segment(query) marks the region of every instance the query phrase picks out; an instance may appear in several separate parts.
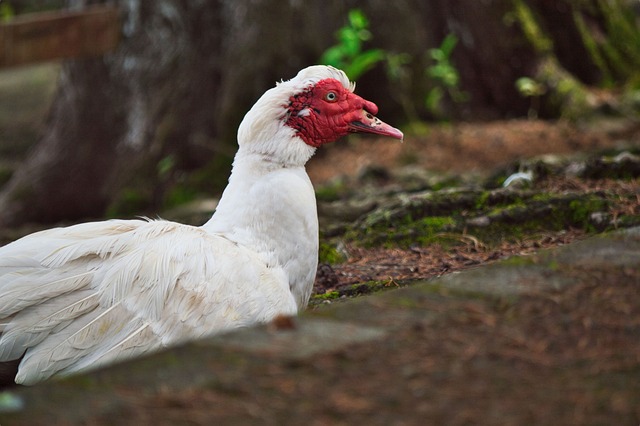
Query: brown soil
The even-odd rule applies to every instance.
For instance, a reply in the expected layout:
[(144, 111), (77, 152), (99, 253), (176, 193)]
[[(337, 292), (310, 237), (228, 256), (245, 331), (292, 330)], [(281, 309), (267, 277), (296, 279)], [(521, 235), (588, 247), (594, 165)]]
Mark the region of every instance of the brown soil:
[[(367, 167), (383, 167), (389, 169), (411, 163), (429, 170), (447, 173), (470, 173), (486, 175), (517, 160), (550, 154), (588, 154), (615, 147), (637, 145), (640, 140), (640, 131), (634, 123), (618, 121), (605, 121), (581, 128), (565, 122), (552, 122), (521, 120), (485, 123), (465, 123), (454, 126), (435, 126), (424, 136), (410, 136), (404, 144), (380, 140), (356, 139), (330, 146), (308, 165), (308, 172), (316, 184), (321, 184), (337, 176), (354, 177)], [(567, 229), (560, 232), (535, 235), (521, 241), (504, 241), (497, 246), (488, 247), (471, 235), (460, 236), (460, 244), (452, 248), (436, 246), (401, 249), (346, 247), (350, 259), (346, 263), (333, 266), (321, 264), (314, 289), (316, 294), (367, 281), (388, 281), (391, 287), (405, 280), (426, 279), (515, 255), (532, 253), (542, 248), (549, 248), (570, 243), (585, 236), (582, 230)], [(566, 190), (603, 191), (624, 194), (638, 193), (638, 181), (598, 180), (587, 181), (560, 177), (551, 177), (535, 184), (538, 189), (559, 192)], [(640, 197), (633, 202), (622, 204), (618, 207), (630, 214), (640, 214)]]
[(408, 135), (404, 143), (386, 139), (376, 140), (360, 138), (337, 143), (323, 148), (306, 167), (313, 183), (322, 183), (339, 176), (355, 176), (367, 166), (381, 166), (389, 168), (407, 164), (416, 164), (433, 171), (452, 173), (487, 172), (517, 160), (548, 154), (570, 154), (578, 152), (591, 152), (624, 144), (638, 142), (640, 138), (640, 127), (633, 123), (625, 121), (604, 121), (591, 123), (587, 126), (579, 126), (564, 122), (553, 122), (522, 120), (511, 120), (486, 123), (462, 123), (454, 125), (439, 125), (431, 127), (424, 135)]
[[(523, 297), (513, 305), (503, 306), (479, 300), (433, 299), (425, 309), (443, 313), (443, 319), (427, 325), (417, 323), (390, 336), (384, 345), (357, 345), (296, 364), (274, 362), (244, 371), (253, 379), (230, 383), (223, 389), (197, 389), (180, 393), (168, 392), (145, 396), (131, 394), (126, 398), (136, 401), (136, 409), (126, 413), (129, 424), (201, 424), (245, 422), (267, 424), (307, 424), (314, 425), (359, 424), (528, 425), (636, 425), (640, 417), (640, 382), (636, 379), (640, 341), (633, 334), (639, 329), (640, 301), (635, 296), (640, 276), (635, 271), (589, 272), (589, 285), (578, 285), (563, 291)], [(407, 341), (413, 342), (410, 350), (403, 350)]]
[(487, 247), (472, 236), (461, 237), (461, 245), (447, 248), (436, 245), (425, 247), (413, 247), (409, 249), (393, 248), (373, 248), (369, 249), (353, 246), (348, 246), (349, 259), (346, 263), (332, 266), (324, 264), (320, 265), (314, 288), (316, 295), (351, 285), (371, 281), (387, 281), (389, 288), (405, 285), (407, 281), (426, 279), (484, 264), (515, 255), (524, 255), (534, 253), (540, 249), (564, 245), (584, 237), (585, 233), (581, 230), (569, 230), (561, 233), (548, 233), (535, 236), (522, 241), (512, 242), (504, 241), (497, 247)]

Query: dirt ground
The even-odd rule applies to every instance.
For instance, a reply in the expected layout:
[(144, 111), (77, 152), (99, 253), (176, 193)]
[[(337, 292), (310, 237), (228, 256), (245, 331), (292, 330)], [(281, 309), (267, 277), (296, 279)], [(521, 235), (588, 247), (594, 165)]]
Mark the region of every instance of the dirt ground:
[[(388, 140), (356, 139), (326, 147), (308, 165), (309, 174), (316, 185), (321, 185), (339, 176), (353, 178), (367, 168), (380, 167), (388, 169), (409, 164), (418, 166), (436, 172), (485, 176), (516, 161), (544, 155), (586, 155), (615, 148), (640, 146), (640, 125), (632, 121), (619, 120), (601, 120), (581, 125), (559, 122), (519, 120), (432, 126), (424, 135), (408, 135), (403, 144)], [(561, 231), (536, 234), (520, 241), (504, 241), (497, 246), (486, 246), (471, 235), (461, 238), (458, 247), (446, 248), (438, 246), (388, 249), (384, 248), (365, 249), (354, 246), (346, 246), (349, 257), (348, 262), (338, 265), (321, 265), (315, 287), (316, 294), (364, 281), (385, 280), (392, 286), (403, 280), (429, 278), (483, 264), (514, 255), (532, 253), (540, 249), (564, 245), (585, 237), (584, 231), (577, 229), (566, 229)], [(600, 190), (623, 194), (637, 193), (636, 200), (620, 207), (632, 214), (640, 214), (640, 198), (638, 180), (626, 181), (601, 179), (588, 181), (559, 177), (552, 177), (536, 184), (542, 189), (560, 192), (564, 190)]]
[[(427, 325), (418, 324), (399, 331), (382, 345), (356, 345), (297, 364), (275, 362), (259, 365), (244, 372), (251, 380), (236, 380), (221, 388), (196, 389), (180, 393), (166, 391), (146, 396), (129, 393), (127, 398), (135, 401), (135, 410), (126, 413), (128, 424), (233, 424), (238, 421), (254, 424), (275, 424), (344, 425), (348, 424), (407, 425), (637, 425), (640, 418), (640, 383), (637, 379), (640, 341), (634, 334), (639, 328), (640, 304), (636, 294), (640, 277), (636, 271), (589, 272), (589, 283), (553, 293), (527, 296), (510, 306), (479, 300), (433, 299), (424, 309), (445, 313), (441, 320)], [(409, 350), (403, 350), (406, 341), (414, 342)]]
[(355, 176), (367, 166), (377, 165), (389, 168), (407, 164), (415, 164), (432, 171), (451, 173), (486, 173), (517, 160), (548, 154), (567, 154), (596, 152), (603, 149), (640, 142), (640, 123), (621, 119), (599, 120), (580, 125), (567, 122), (518, 119), (483, 123), (460, 123), (453, 125), (433, 125), (417, 135), (406, 134), (404, 143), (386, 139), (359, 138), (323, 147), (306, 167), (313, 183), (320, 184), (340, 176)]

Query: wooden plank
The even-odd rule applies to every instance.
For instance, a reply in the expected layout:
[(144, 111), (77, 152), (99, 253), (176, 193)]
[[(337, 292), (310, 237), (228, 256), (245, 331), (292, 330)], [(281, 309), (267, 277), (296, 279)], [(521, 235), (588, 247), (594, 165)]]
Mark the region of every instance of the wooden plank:
[(70, 58), (79, 58), (99, 56), (114, 50), (119, 42), (121, 34), (120, 12), (117, 8), (110, 6), (93, 6), (75, 11), (70, 10), (20, 15), (8, 22), (0, 25), (0, 67), (14, 66), (36, 62)]

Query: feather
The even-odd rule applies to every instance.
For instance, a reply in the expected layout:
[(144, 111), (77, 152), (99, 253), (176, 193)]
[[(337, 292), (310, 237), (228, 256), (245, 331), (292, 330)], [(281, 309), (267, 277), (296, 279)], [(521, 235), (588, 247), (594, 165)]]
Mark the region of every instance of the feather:
[(52, 271), (48, 270), (37, 269), (33, 271), (19, 271), (3, 275), (0, 279), (0, 288), (2, 292), (0, 296), (0, 317), (6, 317), (29, 307), (71, 291), (77, 290), (86, 286), (91, 282), (91, 272), (76, 273), (62, 274), (56, 270)]
[[(352, 93), (354, 86), (342, 71), (327, 66), (313, 66), (300, 71), (297, 76), (267, 91), (247, 113), (238, 130), (238, 148), (229, 182), (212, 218), (200, 228), (166, 221), (145, 219), (92, 222), (37, 232), (0, 248), (0, 362), (22, 358), (16, 378), (17, 383), (32, 384), (57, 374), (71, 374), (207, 335), (270, 320), (279, 315), (292, 315), (306, 306), (316, 272), (318, 249), (318, 222), (314, 191), (304, 166), (319, 145), (336, 139), (347, 131), (354, 117), (371, 119), (378, 107)], [(325, 102), (310, 88), (321, 82), (345, 98), (335, 117), (323, 113), (322, 139), (312, 140), (302, 124), (294, 128), (289, 121), (293, 115), (290, 100), (300, 96), (311, 102)], [(401, 133), (376, 119), (374, 132), (398, 137)], [(313, 108), (302, 104), (297, 111), (306, 110), (297, 120), (310, 120), (321, 105), (316, 103)]]
[(63, 295), (36, 306), (20, 311), (11, 321), (0, 336), (0, 362), (13, 360), (18, 358), (25, 352), (27, 348), (35, 346), (45, 339), (51, 333), (55, 333), (60, 328), (64, 328), (73, 320), (98, 306), (98, 299), (94, 290), (85, 290), (68, 295)]

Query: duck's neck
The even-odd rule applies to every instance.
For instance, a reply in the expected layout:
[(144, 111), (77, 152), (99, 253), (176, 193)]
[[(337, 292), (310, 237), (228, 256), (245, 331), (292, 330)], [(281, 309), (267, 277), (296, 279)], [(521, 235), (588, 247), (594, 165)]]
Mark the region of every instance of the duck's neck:
[(231, 176), (213, 217), (203, 226), (207, 231), (220, 234), (258, 254), (269, 267), (282, 267), (289, 280), (289, 284), (300, 308), (306, 306), (316, 272), (318, 249), (318, 223), (315, 196), (312, 185), (303, 166), (286, 166), (270, 160), (265, 156), (240, 150), (236, 156)]

